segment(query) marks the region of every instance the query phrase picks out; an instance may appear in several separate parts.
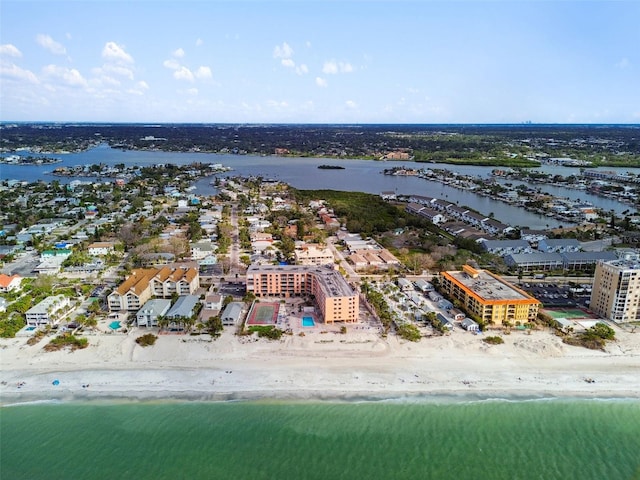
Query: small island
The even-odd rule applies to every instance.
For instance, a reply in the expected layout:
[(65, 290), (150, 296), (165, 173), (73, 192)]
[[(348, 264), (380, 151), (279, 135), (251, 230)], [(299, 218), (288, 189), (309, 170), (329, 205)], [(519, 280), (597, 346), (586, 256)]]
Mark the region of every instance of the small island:
[(318, 169), (339, 170), (345, 169), (345, 167), (336, 165), (332, 165), (322, 164), (317, 167)]

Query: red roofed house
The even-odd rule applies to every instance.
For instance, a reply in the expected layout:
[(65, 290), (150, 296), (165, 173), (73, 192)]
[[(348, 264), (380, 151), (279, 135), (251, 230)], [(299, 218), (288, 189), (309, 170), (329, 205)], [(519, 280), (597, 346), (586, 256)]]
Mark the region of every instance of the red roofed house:
[(7, 292), (15, 290), (19, 290), (21, 285), (22, 277), (18, 275), (9, 276), (5, 274), (0, 274), (0, 292)]

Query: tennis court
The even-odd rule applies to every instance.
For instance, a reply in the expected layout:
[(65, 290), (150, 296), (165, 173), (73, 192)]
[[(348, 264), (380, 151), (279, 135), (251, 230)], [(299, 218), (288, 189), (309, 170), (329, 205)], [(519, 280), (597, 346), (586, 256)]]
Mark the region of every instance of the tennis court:
[(545, 309), (542, 311), (555, 319), (559, 318), (572, 319), (586, 319), (598, 318), (592, 314), (580, 309)]
[(247, 325), (275, 325), (277, 322), (279, 307), (279, 303), (272, 303), (254, 302), (248, 315), (247, 320)]

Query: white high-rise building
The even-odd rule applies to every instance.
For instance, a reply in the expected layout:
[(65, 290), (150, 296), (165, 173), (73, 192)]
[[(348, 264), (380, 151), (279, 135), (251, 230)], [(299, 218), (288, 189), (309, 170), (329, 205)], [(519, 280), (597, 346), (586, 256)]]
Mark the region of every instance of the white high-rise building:
[(618, 323), (640, 321), (640, 261), (625, 259), (624, 260), (604, 261), (597, 262), (594, 281), (590, 303), (590, 309), (605, 318)]

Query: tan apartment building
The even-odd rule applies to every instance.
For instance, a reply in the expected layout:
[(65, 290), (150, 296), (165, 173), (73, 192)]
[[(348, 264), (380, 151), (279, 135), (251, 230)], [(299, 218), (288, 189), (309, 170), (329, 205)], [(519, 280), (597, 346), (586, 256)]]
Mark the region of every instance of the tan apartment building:
[(615, 260), (613, 261), (601, 261), (596, 264), (593, 287), (590, 302), (590, 309), (602, 317), (617, 323), (640, 321), (640, 261), (630, 260)]
[(525, 323), (536, 319), (541, 302), (507, 282), (487, 271), (475, 269), (468, 265), (464, 265), (462, 271), (451, 271), (441, 272), (440, 283), (443, 291), (453, 300), (457, 300), (466, 312), (481, 319), (488, 325), (501, 326), (507, 322), (514, 326), (516, 322)]
[(350, 322), (358, 322), (359, 300), (357, 292), (353, 290), (340, 273), (330, 267), (290, 265), (279, 266), (271, 265), (251, 265), (247, 271), (247, 291), (253, 293), (256, 297), (275, 296), (292, 297), (309, 295), (314, 297), (316, 306), (321, 313), (324, 323), (333, 323), (337, 321)]
[(332, 265), (335, 260), (334, 255), (328, 247), (320, 248), (315, 245), (307, 245), (305, 244), (295, 249), (294, 253), (296, 264), (301, 265)]
[(193, 294), (199, 287), (199, 273), (197, 268), (182, 267), (174, 268), (167, 266), (159, 268), (137, 269), (132, 271), (130, 276), (108, 296), (108, 306), (110, 311), (117, 311), (121, 310), (138, 311), (150, 298), (155, 297), (170, 298), (173, 294), (184, 295)]

